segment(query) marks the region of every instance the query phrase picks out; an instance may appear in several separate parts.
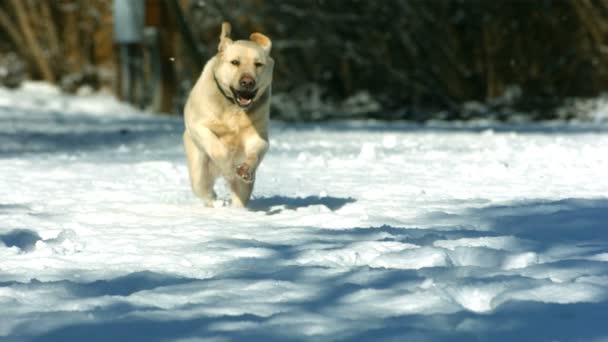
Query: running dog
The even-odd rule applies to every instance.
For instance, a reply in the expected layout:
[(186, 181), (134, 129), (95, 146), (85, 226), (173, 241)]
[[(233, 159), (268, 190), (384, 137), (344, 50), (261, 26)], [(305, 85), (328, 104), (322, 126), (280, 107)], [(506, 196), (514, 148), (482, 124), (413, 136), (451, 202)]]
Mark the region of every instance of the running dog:
[(274, 62), (270, 55), (272, 43), (268, 37), (260, 33), (252, 33), (248, 40), (234, 40), (230, 38), (231, 25), (225, 21), (222, 25), (218, 53), (206, 63), (201, 75), (192, 89), (184, 109), (185, 129), (183, 140), (188, 166), (192, 191), (205, 202), (206, 206), (211, 206), (216, 198), (214, 183), (219, 177), (223, 177), (229, 185), (233, 207), (245, 207), (249, 201), (256, 178), (256, 171), (269, 147), (268, 132), (272, 77)]

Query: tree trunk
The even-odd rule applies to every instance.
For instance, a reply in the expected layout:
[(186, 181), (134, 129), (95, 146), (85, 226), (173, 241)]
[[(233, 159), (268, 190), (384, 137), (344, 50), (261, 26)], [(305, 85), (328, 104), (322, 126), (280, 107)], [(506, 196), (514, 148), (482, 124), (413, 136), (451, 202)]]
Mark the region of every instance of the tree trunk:
[(29, 22), (23, 2), (19, 0), (12, 0), (12, 4), (17, 18), (18, 23), (29, 51), (31, 51), (34, 61), (44, 80), (52, 83), (55, 81), (55, 77), (46, 57), (43, 52), (31, 26)]

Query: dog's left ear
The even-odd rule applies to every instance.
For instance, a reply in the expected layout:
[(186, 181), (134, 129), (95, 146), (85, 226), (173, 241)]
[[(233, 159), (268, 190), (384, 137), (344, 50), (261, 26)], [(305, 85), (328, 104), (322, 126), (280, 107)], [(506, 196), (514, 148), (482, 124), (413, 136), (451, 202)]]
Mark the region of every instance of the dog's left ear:
[(230, 37), (231, 31), (231, 27), (230, 23), (226, 22), (223, 22), (221, 28), (220, 38), (220, 42), (218, 48), (218, 52), (223, 52), (227, 46), (233, 43), (232, 39)]
[(260, 33), (255, 32), (257, 33), (252, 33), (250, 36), (250, 40), (255, 42), (262, 47), (266, 54), (269, 54), (272, 46), (272, 43), (270, 39), (266, 36)]

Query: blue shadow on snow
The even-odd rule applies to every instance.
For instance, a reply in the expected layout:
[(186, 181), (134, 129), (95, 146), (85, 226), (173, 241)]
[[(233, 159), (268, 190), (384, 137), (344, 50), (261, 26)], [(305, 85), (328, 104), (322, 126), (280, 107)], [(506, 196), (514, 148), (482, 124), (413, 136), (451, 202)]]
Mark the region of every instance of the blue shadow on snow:
[[(356, 313), (360, 318), (351, 321), (335, 316), (336, 308), (349, 310), (341, 301), (345, 296), (361, 290), (370, 291), (380, 290), (405, 291), (402, 285), (427, 279), (452, 279), (458, 272), (463, 282), (472, 284), (520, 279), (524, 282), (550, 282), (545, 279), (530, 278), (521, 274), (483, 276), (485, 270), (481, 266), (474, 277), (466, 275), (476, 267), (457, 269), (451, 266), (403, 270), (391, 268), (375, 268), (353, 266), (343, 272), (327, 273), (328, 267), (296, 263), (303, 246), (337, 246), (378, 238), (378, 231), (388, 232), (395, 240), (415, 242), (423, 247), (432, 245), (436, 239), (511, 235), (531, 241), (538, 252), (569, 243), (575, 247), (593, 244), (595, 253), (608, 253), (608, 199), (566, 199), (557, 201), (529, 201), (498, 206), (474, 207), (457, 214), (442, 218), (441, 230), (432, 228), (408, 229), (390, 226), (336, 230), (310, 228), (310, 234), (296, 244), (274, 244), (242, 237), (232, 240), (207, 242), (200, 246), (207, 249), (258, 248), (269, 249), (273, 252), (262, 258), (243, 257), (227, 263), (223, 272), (208, 280), (189, 279), (146, 272), (87, 284), (62, 283), (72, 295), (87, 298), (101, 296), (124, 296), (148, 289), (179, 291), (181, 285), (221, 290), (221, 285), (234, 280), (254, 283), (258, 280), (290, 282), (318, 290), (317, 296), (285, 298), (277, 312), (265, 316), (254, 314), (201, 314), (185, 317), (172, 316), (170, 309), (160, 318), (142, 318), (141, 314), (152, 308), (124, 304), (104, 307), (90, 307), (84, 314), (94, 318), (86, 322), (68, 323), (40, 334), (28, 335), (26, 327), (18, 332), (32, 341), (78, 341), (137, 340), (158, 341), (215, 338), (237, 341), (363, 341), (367, 340), (388, 341), (414, 340), (419, 341), (593, 341), (608, 338), (608, 327), (605, 323), (605, 314), (608, 310), (608, 289), (593, 303), (582, 302), (566, 304), (521, 301), (507, 301), (490, 312), (480, 314), (463, 309), (450, 314), (417, 313), (380, 318), (374, 311)], [(303, 313), (328, 320), (337, 319), (347, 325), (340, 333), (304, 336), (293, 331), (305, 331), (312, 323), (297, 318), (293, 313)], [(574, 268), (584, 275), (608, 277), (608, 263), (580, 259), (559, 261), (550, 265), (556, 270)], [(328, 203), (318, 198), (296, 200), (287, 198), (258, 199), (258, 210), (268, 210), (274, 206), (289, 205), (293, 207)], [(184, 305), (176, 310), (186, 310), (219, 305), (230, 298), (220, 297)], [(0, 286), (44, 286), (48, 283), (32, 282), (28, 284), (4, 283)], [(367, 282), (353, 283), (362, 275), (370, 275)], [(38, 321), (48, 315), (58, 315), (62, 313), (39, 313)], [(480, 222), (485, 225), (483, 231), (474, 226)], [(271, 323), (280, 322), (291, 321), (288, 325)], [(217, 330), (219, 326), (235, 328)], [(334, 247), (314, 247), (320, 249)]]

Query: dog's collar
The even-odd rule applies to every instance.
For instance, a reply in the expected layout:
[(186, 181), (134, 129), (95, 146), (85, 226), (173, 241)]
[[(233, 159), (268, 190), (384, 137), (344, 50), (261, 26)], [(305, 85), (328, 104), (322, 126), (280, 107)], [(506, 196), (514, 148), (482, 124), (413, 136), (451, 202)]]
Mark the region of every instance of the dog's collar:
[(234, 98), (230, 96), (227, 95), (217, 79), (216, 75), (214, 73), (213, 77), (217, 87), (220, 92), (228, 101), (233, 103), (236, 104), (236, 102)]

